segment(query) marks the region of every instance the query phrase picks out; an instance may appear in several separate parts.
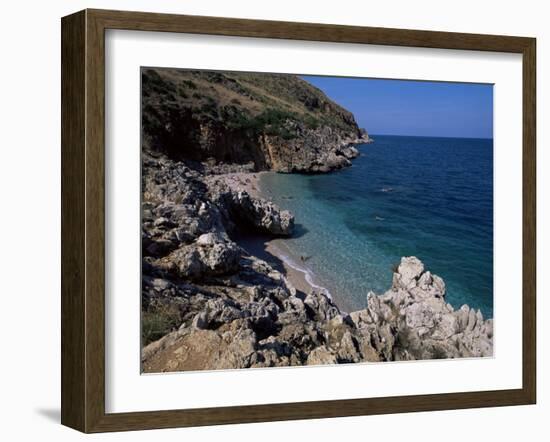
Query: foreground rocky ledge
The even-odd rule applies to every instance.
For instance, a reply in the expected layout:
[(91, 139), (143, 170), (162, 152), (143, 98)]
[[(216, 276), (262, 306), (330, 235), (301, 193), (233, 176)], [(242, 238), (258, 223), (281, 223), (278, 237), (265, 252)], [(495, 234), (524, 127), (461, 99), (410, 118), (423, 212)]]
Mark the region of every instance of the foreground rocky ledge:
[(241, 248), (231, 238), (240, 230), (263, 232), (278, 236), (291, 235), (294, 222), (293, 215), (264, 200), (255, 198), (244, 192), (236, 192), (214, 178), (206, 180), (203, 173), (162, 156), (144, 154), (143, 218), (142, 229), (143, 252), (142, 311), (145, 344), (150, 341), (142, 350), (142, 370), (148, 372), (257, 367), (492, 356), (493, 320), (484, 320), (480, 312), (465, 306), (455, 310), (445, 302), (445, 283), (441, 278), (430, 273), (416, 256), (403, 258), (394, 273), (391, 288), (383, 295), (368, 294), (365, 309), (348, 314), (341, 311), (324, 293), (303, 293), (296, 290), (279, 271)]

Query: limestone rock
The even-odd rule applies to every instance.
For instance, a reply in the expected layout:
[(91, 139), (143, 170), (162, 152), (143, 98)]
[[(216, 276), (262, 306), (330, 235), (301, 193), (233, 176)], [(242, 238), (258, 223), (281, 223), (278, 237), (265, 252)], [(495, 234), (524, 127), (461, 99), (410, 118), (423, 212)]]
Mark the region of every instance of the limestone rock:
[(238, 205), (239, 214), (247, 221), (259, 229), (275, 235), (288, 236), (292, 234), (294, 226), (294, 217), (288, 210), (281, 210), (273, 203), (260, 199), (254, 199), (245, 191), (233, 193), (234, 204)]
[(418, 279), (424, 271), (424, 266), (422, 262), (415, 257), (407, 257), (402, 259), (396, 272), (394, 275), (394, 280), (393, 287), (397, 288), (400, 287), (406, 289), (412, 288), (416, 283)]
[[(483, 318), (480, 311), (464, 306), (455, 311), (445, 300), (446, 287), (443, 279), (427, 270), (417, 257), (404, 257), (396, 268), (391, 287), (383, 294), (368, 293), (364, 309), (346, 314), (324, 293), (314, 291), (305, 295), (291, 286), (284, 275), (268, 263), (246, 252), (232, 240), (232, 234), (243, 228), (276, 236), (291, 235), (294, 222), (293, 216), (270, 202), (252, 197), (246, 192), (236, 192), (213, 180), (206, 180), (197, 165), (190, 166), (169, 158), (145, 153), (142, 216), (142, 306), (158, 316), (152, 326), (162, 325), (164, 336), (151, 342), (146, 341), (142, 353), (142, 368), (149, 372), (224, 368), (271, 367), (275, 366), (491, 356), (493, 349), (493, 322)], [(293, 154), (283, 158), (272, 158), (277, 167), (310, 172), (321, 172), (346, 165), (357, 153), (347, 139), (327, 128), (306, 136), (308, 144), (320, 141), (333, 143), (314, 155), (301, 157)]]
[(321, 346), (314, 349), (309, 355), (307, 359), (307, 365), (317, 365), (334, 364), (338, 362), (337, 357), (333, 354), (324, 346)]
[(235, 271), (238, 267), (242, 254), (242, 250), (233, 242), (217, 234), (211, 233), (200, 235), (195, 243), (181, 247), (160, 261), (161, 265), (168, 270), (174, 272), (178, 277), (185, 278), (196, 279), (208, 275), (216, 275), (229, 273)]

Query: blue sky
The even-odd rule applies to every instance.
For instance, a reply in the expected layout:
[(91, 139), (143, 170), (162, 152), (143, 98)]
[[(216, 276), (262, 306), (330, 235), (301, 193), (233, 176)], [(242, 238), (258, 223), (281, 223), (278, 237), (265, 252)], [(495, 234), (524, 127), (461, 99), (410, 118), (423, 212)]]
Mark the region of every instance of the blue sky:
[(331, 77), (301, 76), (306, 80), (322, 90), (330, 98), (353, 113), (360, 127), (364, 127), (370, 134), (382, 134), (428, 136), (484, 138), (493, 138), (493, 85), (439, 82)]

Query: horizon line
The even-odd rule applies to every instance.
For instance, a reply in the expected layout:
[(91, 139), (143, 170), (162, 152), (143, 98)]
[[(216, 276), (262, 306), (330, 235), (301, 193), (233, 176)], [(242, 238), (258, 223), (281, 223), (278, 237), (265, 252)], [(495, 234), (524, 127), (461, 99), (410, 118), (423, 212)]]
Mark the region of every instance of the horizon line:
[(493, 140), (494, 136), (490, 137), (472, 136), (465, 137), (463, 136), (436, 135), (419, 135), (397, 134), (390, 134), (386, 133), (384, 134), (380, 133), (376, 134), (367, 131), (368, 135), (373, 137), (376, 136), (384, 136), (407, 137), (430, 138), (443, 138), (466, 139), (476, 139)]

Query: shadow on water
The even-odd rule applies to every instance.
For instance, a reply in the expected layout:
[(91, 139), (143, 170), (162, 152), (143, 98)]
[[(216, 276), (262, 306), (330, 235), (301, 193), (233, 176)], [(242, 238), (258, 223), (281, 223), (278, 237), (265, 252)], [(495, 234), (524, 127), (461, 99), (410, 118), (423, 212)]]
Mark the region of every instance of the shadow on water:
[(300, 238), (309, 232), (309, 231), (304, 225), (299, 223), (295, 223), (294, 228), (293, 235), (292, 233), (292, 238)]

